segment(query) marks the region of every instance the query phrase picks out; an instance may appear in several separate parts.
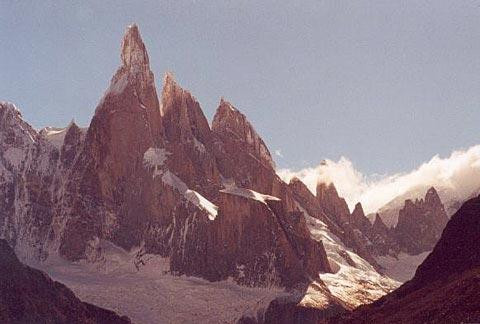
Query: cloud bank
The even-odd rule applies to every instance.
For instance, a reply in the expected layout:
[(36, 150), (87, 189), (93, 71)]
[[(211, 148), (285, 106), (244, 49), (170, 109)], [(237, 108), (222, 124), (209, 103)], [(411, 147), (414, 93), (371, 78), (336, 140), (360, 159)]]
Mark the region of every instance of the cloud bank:
[(437, 155), (427, 162), (410, 172), (381, 176), (368, 176), (357, 170), (349, 159), (341, 157), (338, 162), (326, 160), (315, 167), (311, 167), (299, 170), (281, 169), (276, 171), (282, 179), (288, 182), (291, 178), (296, 177), (303, 181), (314, 194), (318, 182), (334, 183), (340, 195), (345, 198), (351, 210), (357, 202), (361, 202), (366, 213), (374, 212), (396, 197), (420, 186), (432, 186), (450, 190), (460, 197), (467, 197), (480, 188), (480, 144), (465, 150), (454, 151), (449, 157), (441, 158)]

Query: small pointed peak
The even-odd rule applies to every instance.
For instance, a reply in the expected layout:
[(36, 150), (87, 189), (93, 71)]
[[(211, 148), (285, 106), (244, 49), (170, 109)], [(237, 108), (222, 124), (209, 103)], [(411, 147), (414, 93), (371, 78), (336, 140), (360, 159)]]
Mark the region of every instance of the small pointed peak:
[(355, 205), (353, 213), (351, 214), (358, 213), (361, 215), (365, 216), (363, 208), (361, 203), (359, 202)]
[(291, 178), (289, 182), (290, 184), (299, 183), (304, 183), (297, 177), (295, 176)]
[(78, 125), (76, 123), (74, 118), (73, 117), (67, 126), (67, 128), (74, 127), (78, 127)]
[(138, 26), (136, 24), (128, 25), (122, 41), (121, 50), (121, 57), (123, 66), (127, 67), (138, 66), (149, 67), (149, 60), (147, 52), (144, 44), (140, 34)]
[(238, 112), (238, 110), (228, 101), (222, 96), (220, 100), (219, 107), (218, 105), (217, 112), (219, 112), (223, 110), (228, 110), (234, 112)]
[(383, 221), (379, 213), (376, 213), (375, 218), (373, 225), (373, 227), (377, 229), (382, 228), (387, 229), (387, 227)]
[(326, 195), (333, 196), (336, 198), (340, 198), (338, 194), (337, 190), (333, 182), (328, 183), (326, 182), (318, 182), (317, 184), (316, 191), (317, 198), (320, 194), (321, 196)]
[(169, 71), (168, 71), (166, 72), (165, 72), (163, 80), (164, 86), (172, 84), (173, 85), (177, 85), (177, 83), (176, 81), (173, 73)]
[(72, 119), (68, 125), (67, 124), (66, 131), (67, 133), (70, 132), (74, 131), (75, 132), (79, 130), (80, 130), (80, 128), (76, 123), (73, 117)]
[(21, 117), (22, 117), (22, 115), (20, 111), (16, 106), (16, 105), (10, 102), (6, 101), (0, 101), (0, 108), (14, 113)]
[(425, 196), (425, 202), (428, 203), (432, 203), (441, 204), (441, 200), (436, 189), (433, 186), (429, 188)]

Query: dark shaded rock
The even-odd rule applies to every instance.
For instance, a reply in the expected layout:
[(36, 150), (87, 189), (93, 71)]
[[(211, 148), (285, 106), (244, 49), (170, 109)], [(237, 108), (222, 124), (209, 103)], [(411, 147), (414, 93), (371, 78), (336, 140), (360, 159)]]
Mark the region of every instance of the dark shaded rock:
[(80, 301), (67, 287), (60, 283), (51, 280), (47, 275), (40, 271), (24, 265), (18, 260), (13, 251), (5, 240), (0, 240), (0, 322), (5, 323), (93, 323), (132, 323), (126, 316), (121, 317), (111, 311)]
[[(480, 321), (480, 240), (480, 196), (465, 202), (462, 206), (452, 217), (432, 252), (418, 268), (414, 277), (399, 288), (370, 305), (361, 306), (350, 315), (331, 322), (336, 323), (445, 323), (476, 322)], [(428, 199), (429, 202), (436, 201), (433, 191)]]
[(400, 210), (399, 214), (398, 223), (395, 228), (395, 235), (399, 244), (401, 249), (406, 252), (413, 255), (432, 250), (439, 238), (448, 220), (444, 207), (435, 189), (432, 187), (427, 192), (424, 200), (422, 199), (414, 201), (406, 200), (404, 208)]
[(340, 302), (332, 302), (322, 308), (315, 308), (304, 305), (302, 303), (303, 294), (299, 292), (290, 295), (279, 297), (270, 302), (266, 310), (260, 310), (258, 314), (248, 316), (248, 315), (243, 316), (237, 323), (240, 324), (309, 324), (328, 323), (329, 318), (345, 312), (345, 309)]

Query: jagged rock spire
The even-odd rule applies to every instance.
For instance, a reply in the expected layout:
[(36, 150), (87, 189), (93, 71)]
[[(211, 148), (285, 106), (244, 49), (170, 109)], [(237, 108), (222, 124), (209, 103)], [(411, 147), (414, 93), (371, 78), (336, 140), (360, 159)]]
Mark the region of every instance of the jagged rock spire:
[(267, 146), (244, 115), (229, 102), (222, 97), (221, 99), (212, 123), (212, 131), (221, 136), (233, 136), (236, 141), (241, 142), (247, 145), (252, 154), (260, 160), (266, 166), (273, 169), (275, 165)]
[(442, 204), (441, 200), (438, 194), (438, 193), (434, 187), (430, 187), (425, 196), (425, 201), (427, 204), (434, 205), (438, 205)]
[(123, 66), (128, 67), (144, 67), (149, 70), (149, 58), (138, 28), (137, 24), (133, 24), (128, 26), (122, 41), (121, 50), (121, 58)]
[(189, 91), (185, 90), (178, 85), (172, 73), (167, 71), (164, 77), (164, 81), (161, 100), (161, 113), (163, 125), (165, 132), (165, 137), (170, 141), (191, 141), (194, 137), (204, 144), (210, 140), (210, 128), (201, 108), (197, 100)]
[(316, 189), (316, 197), (321, 206), (327, 214), (332, 216), (342, 223), (345, 222), (349, 222), (350, 212), (347, 204), (344, 198), (340, 197), (333, 183), (318, 183)]

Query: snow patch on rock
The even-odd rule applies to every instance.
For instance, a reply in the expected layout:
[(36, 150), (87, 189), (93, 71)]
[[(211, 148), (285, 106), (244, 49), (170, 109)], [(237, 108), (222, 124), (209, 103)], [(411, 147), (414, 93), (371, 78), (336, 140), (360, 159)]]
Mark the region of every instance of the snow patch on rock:
[(166, 150), (162, 148), (154, 148), (152, 147), (145, 151), (143, 158), (144, 164), (148, 167), (154, 168), (153, 169), (153, 177), (160, 175), (163, 173), (161, 169), (168, 157), (171, 153)]
[(187, 201), (191, 203), (200, 209), (204, 210), (207, 213), (210, 220), (214, 220), (218, 214), (218, 207), (207, 199), (197, 192), (188, 188), (186, 184), (179, 178), (170, 171), (166, 171), (162, 177), (162, 181), (166, 184), (177, 190), (181, 194), (185, 197)]
[(266, 204), (267, 199), (268, 200), (273, 200), (280, 201), (280, 199), (276, 197), (269, 195), (259, 193), (250, 189), (240, 188), (239, 188), (235, 186), (231, 186), (233, 187), (228, 187), (224, 189), (220, 190), (220, 192), (240, 196), (258, 201), (264, 204)]
[(380, 274), (365, 260), (352, 251), (345, 247), (339, 238), (331, 232), (326, 224), (320, 220), (310, 216), (298, 203), (299, 208), (304, 214), (312, 238), (323, 243), (330, 264), (332, 269), (335, 273), (320, 273), (320, 278), (327, 286), (334, 296), (339, 298), (352, 308), (371, 302), (377, 299), (398, 287), (400, 283)]
[(48, 141), (54, 145), (57, 149), (61, 148), (64, 142), (65, 136), (67, 132), (68, 127), (65, 128), (47, 127), (40, 131), (41, 134), (44, 134)]

